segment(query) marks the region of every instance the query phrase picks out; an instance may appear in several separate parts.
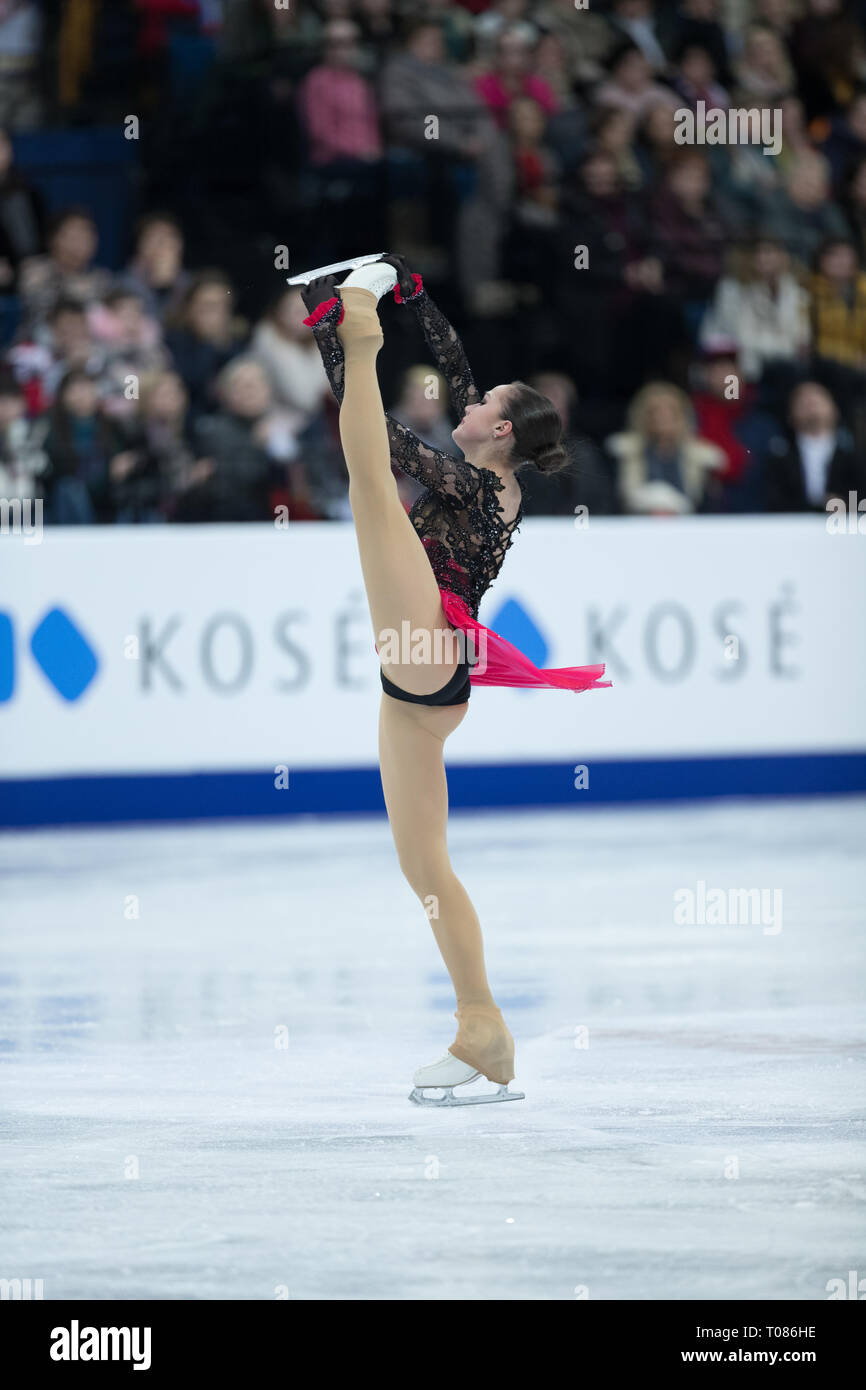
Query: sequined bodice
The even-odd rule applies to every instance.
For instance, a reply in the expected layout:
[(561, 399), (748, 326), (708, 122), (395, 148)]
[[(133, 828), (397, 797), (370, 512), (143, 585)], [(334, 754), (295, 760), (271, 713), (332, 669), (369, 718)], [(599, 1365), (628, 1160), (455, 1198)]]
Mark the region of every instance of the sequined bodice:
[[(500, 496), (506, 486), (492, 470), (479, 468), (422, 442), (415, 434), (386, 413), (392, 462), (427, 489), (410, 510), (410, 520), (421, 538), (439, 586), (463, 597), (475, 617), (482, 597), (497, 576), (523, 515), (522, 502), (513, 519), (506, 520), (500, 509)], [(408, 301), (416, 312), (437, 366), (446, 379), (454, 408), (462, 418), (467, 405), (480, 399), (459, 336), (423, 289)], [(334, 395), (341, 403), (344, 385), (344, 357), (337, 331), (340, 309), (339, 302), (314, 325), (314, 331)]]

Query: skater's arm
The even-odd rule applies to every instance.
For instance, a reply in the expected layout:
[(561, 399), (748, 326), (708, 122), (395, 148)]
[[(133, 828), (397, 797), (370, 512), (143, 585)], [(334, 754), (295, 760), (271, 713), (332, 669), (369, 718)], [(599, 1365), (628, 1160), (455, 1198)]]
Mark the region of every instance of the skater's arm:
[[(468, 506), (479, 493), (480, 478), (473, 466), (425, 443), (412, 431), (385, 412), (392, 462), (430, 491)], [(334, 396), (338, 404), (342, 404), (345, 375), (345, 360), (337, 329), (340, 318), (339, 300), (334, 296), (323, 298), (316, 304), (315, 286), (319, 286), (319, 296), (325, 295), (327, 288), (325, 281), (312, 283), (304, 297), (311, 312), (306, 322), (312, 328)]]
[(462, 418), (468, 404), (477, 404), (480, 398), (462, 343), (456, 331), (425, 290), (420, 276), (409, 271), (404, 259), (397, 256), (387, 256), (387, 260), (394, 265), (400, 279), (394, 293), (396, 301), (413, 307), (437, 367), (447, 382), (453, 406), (458, 416)]
[(480, 496), (482, 479), (473, 465), (426, 444), (386, 412), (386, 420), (391, 449), (392, 462), (424, 487), (442, 497), (465, 506), (472, 505)]
[(337, 333), (337, 326), (339, 322), (339, 301), (334, 291), (335, 277), (331, 276), (312, 281), (301, 294), (310, 313), (304, 322), (312, 329), (333, 394), (338, 404), (342, 403), (344, 391), (345, 363), (343, 349)]

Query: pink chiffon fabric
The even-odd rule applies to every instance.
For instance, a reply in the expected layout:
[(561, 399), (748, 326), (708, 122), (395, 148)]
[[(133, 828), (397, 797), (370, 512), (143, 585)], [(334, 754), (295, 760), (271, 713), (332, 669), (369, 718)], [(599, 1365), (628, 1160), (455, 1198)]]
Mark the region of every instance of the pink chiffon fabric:
[(467, 657), (474, 652), (479, 658), (477, 667), (470, 671), (471, 685), (566, 689), (574, 692), (611, 687), (612, 681), (599, 679), (604, 675), (605, 664), (560, 668), (538, 668), (512, 644), (491, 629), (477, 622), (473, 617), (464, 599), (446, 589), (440, 588), (443, 609), (452, 627), (466, 635)]

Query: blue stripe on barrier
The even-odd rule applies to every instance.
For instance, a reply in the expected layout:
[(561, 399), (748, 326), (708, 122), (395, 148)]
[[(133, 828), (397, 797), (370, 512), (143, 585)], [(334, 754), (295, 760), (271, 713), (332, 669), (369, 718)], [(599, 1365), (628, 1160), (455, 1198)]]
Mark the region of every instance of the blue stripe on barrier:
[[(30, 780), (0, 780), (0, 826), (19, 828), (48, 825), (277, 816), (376, 813), (384, 811), (379, 775), (376, 768), (303, 770), (290, 773), (288, 788), (277, 790), (271, 770), (177, 774), (88, 776)], [(454, 808), (497, 809), (674, 800), (751, 796), (818, 795), (866, 792), (866, 751), (853, 752), (653, 760), (589, 761), (589, 787), (575, 790), (573, 765), (567, 762), (502, 765), (455, 765), (448, 768), (450, 804)]]

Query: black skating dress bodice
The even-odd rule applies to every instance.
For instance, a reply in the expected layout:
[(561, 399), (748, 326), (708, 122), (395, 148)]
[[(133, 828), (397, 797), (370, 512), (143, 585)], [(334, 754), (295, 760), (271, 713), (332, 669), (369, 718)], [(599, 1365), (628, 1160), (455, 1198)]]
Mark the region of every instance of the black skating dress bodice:
[[(505, 521), (499, 508), (499, 495), (506, 487), (496, 473), (452, 456), (425, 443), (385, 411), (392, 463), (416, 480), (427, 490), (412, 506), (409, 517), (424, 546), (439, 586), (463, 598), (476, 618), (481, 598), (496, 578), (523, 516), (522, 500), (514, 519)], [(407, 302), (416, 313), (436, 365), (447, 382), (454, 408), (461, 418), (467, 406), (480, 400), (459, 335), (421, 286)], [(345, 362), (337, 328), (343, 308), (338, 298), (326, 305), (312, 326), (333, 392), (339, 404), (343, 398)]]

